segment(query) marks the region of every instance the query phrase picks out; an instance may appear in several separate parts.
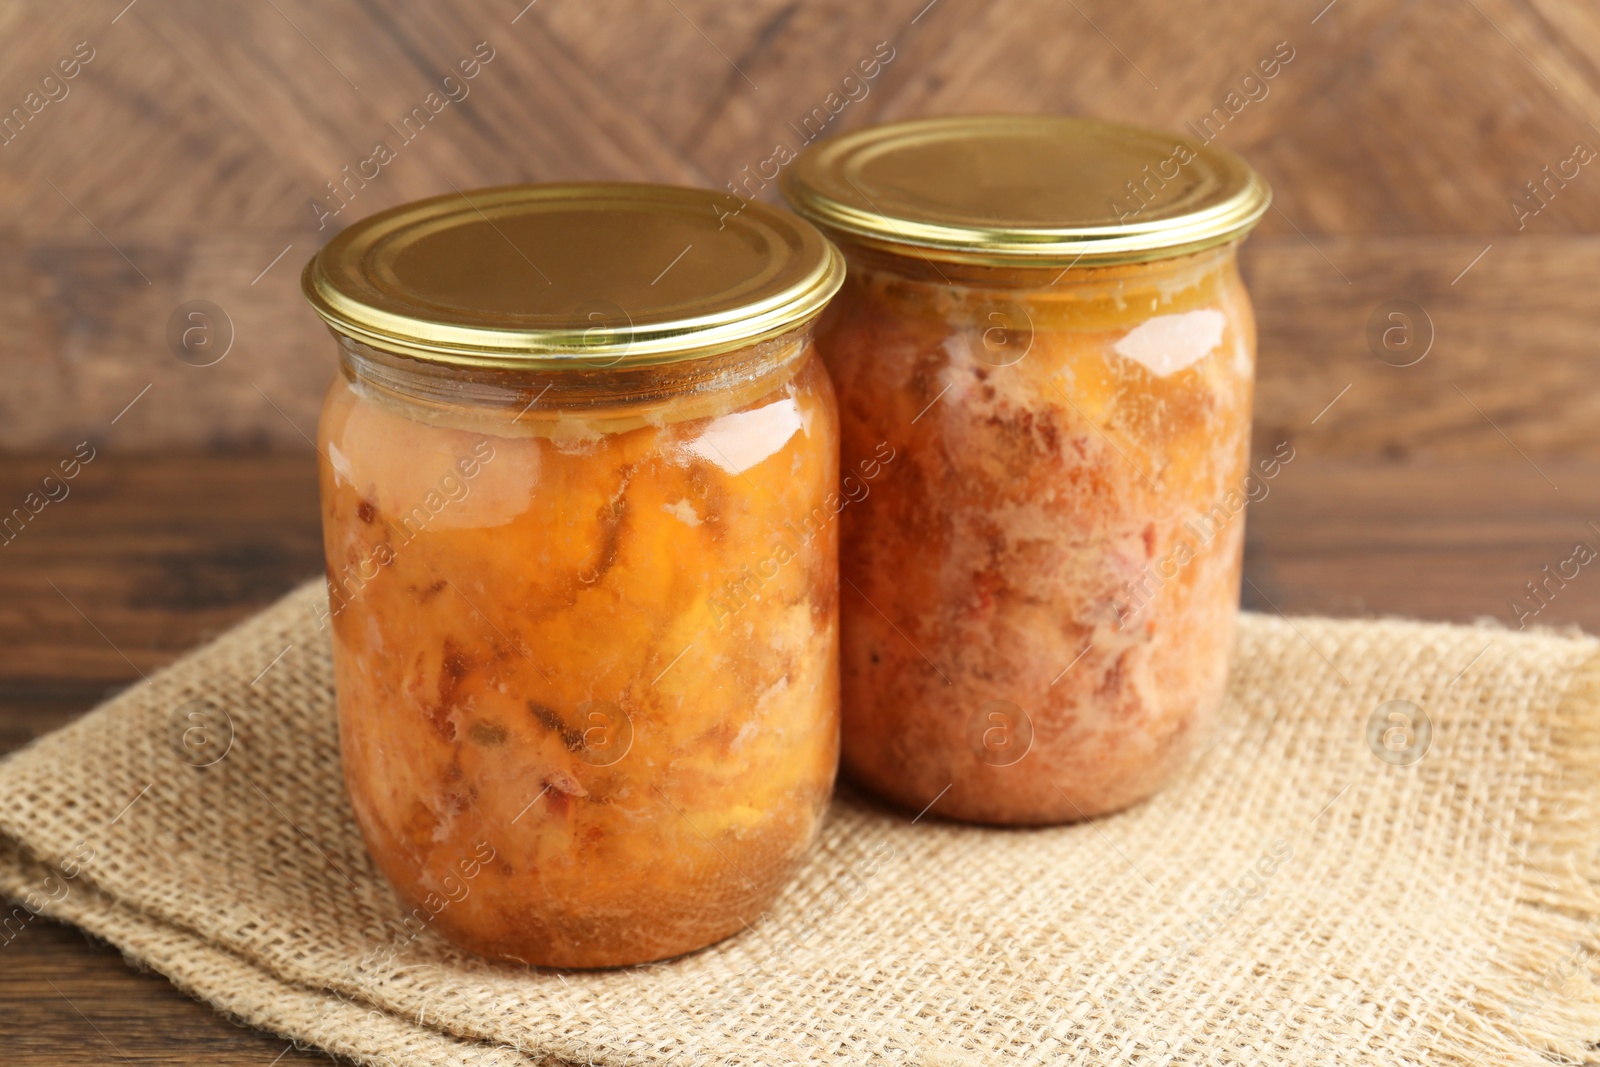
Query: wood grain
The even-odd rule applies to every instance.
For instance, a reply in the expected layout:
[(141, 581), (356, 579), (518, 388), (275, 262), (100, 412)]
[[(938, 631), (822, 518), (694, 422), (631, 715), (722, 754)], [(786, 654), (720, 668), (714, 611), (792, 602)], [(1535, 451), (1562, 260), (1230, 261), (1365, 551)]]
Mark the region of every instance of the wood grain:
[(133, 969), (112, 946), (89, 938), (74, 928), (42, 921), (31, 924), (17, 940), (0, 951), (0, 1040), (8, 1065), (81, 1063), (225, 1067), (289, 1067), (296, 1064), (336, 1062), (324, 1055), (294, 1049), (286, 1039), (238, 1025), (178, 992), (159, 974)]
[[(1262, 430), (1290, 424), (1347, 357), (1359, 361), (1363, 318), (1381, 298), (1420, 291), (1440, 317), (1440, 357), (1418, 373), (1361, 383), (1343, 400), (1351, 455), (1422, 449), (1455, 456), (1491, 455), (1500, 434), (1462, 417), (1463, 403), (1435, 365), (1471, 368), (1461, 385), (1530, 454), (1593, 453), (1600, 381), (1582, 373), (1591, 317), (1584, 307), (1600, 221), (1600, 179), (1588, 168), (1538, 202), (1526, 192), (1581, 141), (1600, 147), (1600, 20), (1583, 5), (1350, 1), (1287, 4), (1253, 0), (1174, 18), (1158, 0), (1041, 5), (1022, 0), (900, 0), (878, 5), (792, 2), (587, 5), (561, 1), (323, 6), (300, 0), (246, 7), (182, 0), (111, 11), (103, 3), (24, 1), (0, 13), (7, 49), (0, 80), (0, 114), (19, 103), (79, 40), (95, 57), (0, 153), (0, 375), (0, 449), (56, 448), (96, 435), (120, 448), (296, 446), (312, 422), (333, 361), (330, 340), (298, 295), (298, 269), (339, 224), (411, 198), (492, 183), (586, 177), (724, 185), (783, 143), (800, 148), (795, 126), (882, 42), (894, 57), (825, 130), (947, 111), (1034, 110), (1088, 113), (1192, 130), (1225, 107), (1216, 140), (1249, 156), (1275, 186), (1278, 204), (1247, 249), (1262, 320)], [(173, 309), (188, 299), (209, 299), (228, 313), (235, 343), (223, 363), (198, 369), (173, 358), (164, 339)], [(347, 203), (320, 228), (311, 202), (340, 206), (329, 190), (381, 140), (398, 156), (372, 181), (344, 187)], [(453, 72), (466, 92), (405, 141), (399, 123)], [(1270, 81), (1244, 82), (1281, 45), (1294, 55)], [(481, 42), (495, 57), (466, 82), (456, 68)], [(1488, 245), (1493, 249), (1455, 288), (1449, 282)], [(151, 390), (113, 429), (108, 424), (147, 384)], [(1402, 403), (1415, 436), (1391, 428)], [(1524, 374), (1527, 359), (1549, 364), (1549, 376)], [(1513, 199), (1541, 209), (1519, 220)]]
[[(1313, 432), (1323, 452), (1354, 458), (1425, 457), (1496, 460), (1515, 456), (1600, 458), (1600, 374), (1596, 374), (1595, 349), (1600, 318), (1590, 285), (1578, 280), (1600, 277), (1600, 238), (1523, 236), (1489, 242), (1473, 236), (1386, 239), (1325, 237), (1314, 251), (1299, 237), (1261, 238), (1246, 245), (1243, 263), (1261, 327), (1255, 433), (1257, 441)], [(1395, 366), (1376, 357), (1367, 337), (1367, 324), (1381, 304), (1408, 299), (1424, 308), (1416, 332), (1432, 334), (1431, 347), (1414, 366)], [(1312, 427), (1310, 421), (1348, 385), (1351, 389)], [(1331, 278), (1335, 284), (1316, 298), (1306, 297)]]

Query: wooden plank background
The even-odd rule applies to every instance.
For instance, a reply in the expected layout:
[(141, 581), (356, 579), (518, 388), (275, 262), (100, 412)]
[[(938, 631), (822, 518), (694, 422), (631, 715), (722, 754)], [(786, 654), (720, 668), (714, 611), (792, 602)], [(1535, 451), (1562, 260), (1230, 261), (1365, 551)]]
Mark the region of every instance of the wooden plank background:
[[(298, 293), (298, 269), (338, 224), (409, 199), (486, 184), (590, 177), (724, 186), (773, 153), (815, 109), (835, 105), (826, 133), (924, 114), (989, 111), (1078, 112), (1176, 129), (1204, 123), (1272, 181), (1277, 202), (1243, 254), (1262, 329), (1256, 445), (1292, 440), (1298, 456), (1249, 519), (1244, 598), (1251, 608), (1514, 621), (1510, 601), (1581, 538), (1600, 546), (1600, 363), (1600, 157), (1600, 72), (1600, 8), (1588, 0), (1250, 0), (1205, 4), (1167, 0), (757, 0), (534, 1), (16, 0), (0, 6), (0, 510), (11, 508), (82, 440), (97, 450), (65, 501), (48, 506), (0, 556), (0, 752), (27, 742), (264, 604), (319, 567), (311, 429), (333, 362), (331, 342)], [(269, 1064), (285, 1042), (235, 1028), (67, 929), (39, 923), (0, 950), (0, 1061), (28, 1064), (103, 1062)], [(202, 368), (176, 358), (166, 336), (176, 308), (198, 299), (222, 307), (232, 328), (227, 357)], [(1366, 338), (1374, 310), (1401, 299), (1426, 310), (1427, 357), (1407, 368), (1379, 361)], [(1536, 620), (1600, 630), (1600, 580), (1585, 571)], [(382, 141), (394, 156), (341, 207), (330, 191)], [(873, 54), (893, 56), (864, 88), (843, 80)], [(1293, 53), (1273, 79), (1258, 80), (1261, 60)]]
[[(1561, 0), (1258, 0), (1208, 5), (1100, 0), (889, 0), (874, 4), (678, 0), (319, 4), (293, 0), (248, 5), (201, 0), (29, 0), (0, 7), (0, 116), (21, 107), (81, 41), (93, 56), (0, 152), (0, 449), (49, 450), (90, 437), (120, 448), (301, 446), (331, 368), (331, 345), (297, 292), (297, 270), (336, 226), (362, 214), (456, 186), (587, 177), (724, 185), (770, 154), (883, 41), (894, 57), (829, 123), (828, 132), (926, 113), (1002, 110), (1090, 113), (1178, 129), (1224, 110), (1218, 141), (1248, 156), (1274, 184), (1278, 199), (1245, 256), (1261, 319), (1261, 435), (1302, 423), (1349, 383), (1354, 387), (1314, 432), (1318, 450), (1345, 455), (1500, 456), (1510, 440), (1530, 455), (1600, 455), (1592, 286), (1600, 260), (1600, 166), (1585, 166), (1536, 213), (1527, 186), (1600, 139), (1600, 7)], [(1375, 361), (1364, 340), (1368, 314), (1387, 298), (1416, 299), (1432, 318), (1435, 346), (1422, 364), (1402, 370)], [(172, 310), (195, 298), (223, 307), (233, 326), (233, 346), (222, 363), (200, 369), (173, 358), (165, 338)], [(312, 201), (338, 205), (329, 191), (381, 141), (396, 155), (320, 232)], [(492, 57), (408, 143), (396, 129), (476, 49)], [(1261, 60), (1287, 48), (1293, 57), (1273, 79), (1246, 83)]]

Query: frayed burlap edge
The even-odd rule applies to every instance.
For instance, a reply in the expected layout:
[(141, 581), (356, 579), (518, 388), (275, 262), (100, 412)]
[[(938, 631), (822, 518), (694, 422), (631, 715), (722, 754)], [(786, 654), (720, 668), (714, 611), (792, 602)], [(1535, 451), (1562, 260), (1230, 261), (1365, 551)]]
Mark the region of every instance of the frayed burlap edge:
[(1431, 1055), (1445, 1061), (1469, 1065), (1524, 1062), (1530, 1048), (1543, 1052), (1555, 1063), (1592, 1063), (1600, 1046), (1600, 654), (1592, 655), (1573, 675), (1556, 707), (1546, 743), (1560, 765), (1560, 774), (1532, 802), (1551, 812), (1518, 841), (1498, 826), (1491, 826), (1523, 860), (1519, 903), (1508, 924), (1508, 941), (1522, 947), (1512, 958), (1490, 961), (1486, 982), (1425, 1048)]

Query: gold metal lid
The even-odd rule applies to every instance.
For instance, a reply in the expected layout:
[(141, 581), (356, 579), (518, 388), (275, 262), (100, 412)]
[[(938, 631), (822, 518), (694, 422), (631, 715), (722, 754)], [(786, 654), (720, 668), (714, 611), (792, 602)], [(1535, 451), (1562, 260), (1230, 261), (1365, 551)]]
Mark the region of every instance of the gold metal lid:
[(724, 195), (708, 190), (646, 184), (578, 183), (510, 186), (456, 193), (407, 204), (360, 220), (339, 233), (305, 266), (301, 287), (314, 308), (335, 331), (368, 345), (437, 363), (485, 367), (532, 367), (644, 365), (727, 351), (785, 333), (818, 313), (843, 281), (843, 257), (812, 225), (781, 209), (751, 202), (730, 216)]
[(1187, 253), (1243, 237), (1268, 208), (1271, 193), (1259, 175), (1235, 154), (1176, 135), (1131, 126), (1060, 116), (1032, 115), (975, 115), (923, 119), (872, 127), (836, 137), (805, 152), (784, 175), (781, 188), (793, 208), (825, 229), (868, 246), (904, 253), (910, 248), (933, 260), (991, 266), (1064, 266), (1135, 262)]

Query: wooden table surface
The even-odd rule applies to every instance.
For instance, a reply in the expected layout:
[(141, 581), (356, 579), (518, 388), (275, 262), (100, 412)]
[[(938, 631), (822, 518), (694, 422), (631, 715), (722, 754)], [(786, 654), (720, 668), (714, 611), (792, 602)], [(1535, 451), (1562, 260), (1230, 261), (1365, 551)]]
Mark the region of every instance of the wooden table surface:
[[(724, 186), (742, 180), (821, 107), (830, 133), (923, 114), (1001, 110), (1084, 113), (1208, 135), (1248, 157), (1275, 187), (1275, 204), (1242, 256), (1261, 326), (1256, 449), (1290, 441), (1296, 457), (1249, 516), (1244, 604), (1256, 610), (1515, 622), (1525, 585), (1583, 541), (1600, 547), (1600, 303), (1600, 165), (1600, 16), (1571, 0), (1252, 0), (1180, 7), (1169, 0), (970, 0), (534, 1), (226, 4), (205, 0), (17, 0), (0, 6), (0, 509), (9, 509), (82, 440), (98, 450), (63, 502), (51, 504), (0, 552), (0, 752), (25, 744), (272, 600), (319, 569), (313, 454), (305, 441), (331, 368), (331, 342), (298, 293), (298, 267), (340, 224), (407, 199), (501, 182), (594, 178)], [(323, 1059), (232, 1024), (72, 929), (37, 922), (0, 950), (0, 1065), (93, 1063), (257, 1065)], [(194, 299), (222, 308), (227, 356), (209, 367), (173, 348), (168, 331)], [(1600, 572), (1587, 567), (1540, 610), (1536, 622), (1600, 630)], [(411, 137), (399, 127), (471, 55), (493, 55)], [(381, 139), (397, 153), (370, 182), (348, 179)], [(843, 82), (883, 42), (893, 53), (869, 84)], [(1402, 350), (1373, 344), (1406, 300)]]

